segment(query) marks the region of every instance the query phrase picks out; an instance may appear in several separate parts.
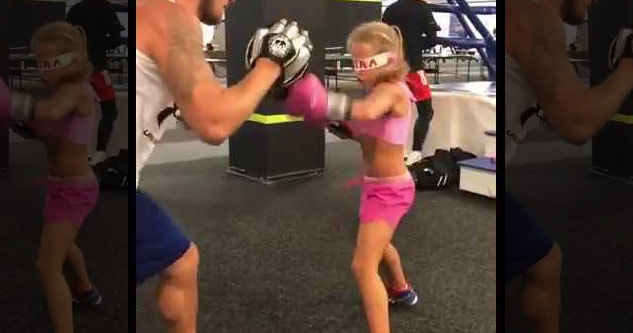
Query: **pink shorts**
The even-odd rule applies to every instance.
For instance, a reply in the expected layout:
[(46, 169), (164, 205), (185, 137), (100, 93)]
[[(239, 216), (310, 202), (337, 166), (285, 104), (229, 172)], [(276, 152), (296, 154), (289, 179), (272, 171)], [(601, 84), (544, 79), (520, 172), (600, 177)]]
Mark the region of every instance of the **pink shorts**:
[(79, 227), (95, 207), (99, 196), (99, 185), (94, 173), (88, 175), (70, 178), (63, 178), (49, 177), (47, 181), (43, 216), (45, 223), (70, 222)]
[(415, 195), (415, 185), (411, 176), (408, 172), (401, 176), (385, 178), (364, 177), (362, 184), (362, 188), (359, 215), (361, 223), (370, 223), (380, 221), (384, 221), (390, 226), (395, 229), (404, 215), (409, 211), (414, 201)]

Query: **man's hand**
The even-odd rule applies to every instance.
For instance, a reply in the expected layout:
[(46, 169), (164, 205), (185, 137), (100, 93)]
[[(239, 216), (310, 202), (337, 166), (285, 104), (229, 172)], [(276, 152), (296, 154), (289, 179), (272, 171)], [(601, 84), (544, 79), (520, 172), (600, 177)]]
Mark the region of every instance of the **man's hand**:
[(254, 65), (257, 59), (262, 58), (267, 58), (272, 60), (278, 64), (283, 68), (283, 76), (280, 82), (282, 86), (287, 87), (302, 77), (306, 72), (312, 49), (313, 48), (307, 31), (301, 30), (296, 22), (291, 22), (283, 19), (268, 28), (262, 28), (257, 30), (247, 46), (245, 60), (247, 69), (250, 70)]

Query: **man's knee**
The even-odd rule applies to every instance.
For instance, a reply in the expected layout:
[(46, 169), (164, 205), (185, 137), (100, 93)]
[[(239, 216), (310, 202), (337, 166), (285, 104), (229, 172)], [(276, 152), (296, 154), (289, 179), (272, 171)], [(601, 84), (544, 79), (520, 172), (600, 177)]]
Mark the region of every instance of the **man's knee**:
[(197, 273), (199, 262), (199, 252), (197, 247), (194, 243), (190, 243), (189, 249), (174, 263), (165, 270), (164, 275), (167, 277), (174, 277), (195, 276)]
[(529, 270), (527, 274), (527, 278), (544, 279), (548, 279), (555, 278), (557, 279), (560, 274), (560, 271), (562, 263), (562, 251), (560, 247), (557, 243), (554, 243), (550, 251)]
[(562, 264), (562, 251), (560, 247), (557, 243), (554, 243), (551, 250), (548, 253), (541, 261), (543, 264), (547, 269), (551, 269), (560, 270), (560, 268)]

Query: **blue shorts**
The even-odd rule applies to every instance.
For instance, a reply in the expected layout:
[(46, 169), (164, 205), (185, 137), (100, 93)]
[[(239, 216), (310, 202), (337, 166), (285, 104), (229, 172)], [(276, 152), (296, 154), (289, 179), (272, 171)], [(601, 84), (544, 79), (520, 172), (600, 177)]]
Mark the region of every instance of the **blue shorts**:
[(137, 191), (136, 194), (136, 283), (139, 284), (151, 277), (161, 272), (178, 260), (190, 248), (190, 242), (181, 232), (164, 210), (160, 207), (150, 198), (144, 193)]
[(507, 282), (527, 271), (549, 253), (553, 246), (553, 241), (546, 235), (544, 231), (527, 212), (524, 208), (519, 205), (511, 196), (506, 193), (505, 198), (505, 281)]

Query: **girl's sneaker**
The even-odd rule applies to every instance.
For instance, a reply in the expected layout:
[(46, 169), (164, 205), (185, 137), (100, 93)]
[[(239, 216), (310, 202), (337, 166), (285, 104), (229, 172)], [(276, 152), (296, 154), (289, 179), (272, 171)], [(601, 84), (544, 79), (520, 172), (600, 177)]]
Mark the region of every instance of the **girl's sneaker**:
[(77, 291), (73, 294), (73, 303), (79, 305), (97, 306), (101, 303), (102, 299), (101, 295), (97, 289), (93, 287), (89, 290), (81, 292)]
[(408, 284), (406, 289), (402, 289), (398, 290), (392, 287), (387, 287), (387, 291), (389, 299), (389, 304), (403, 304), (408, 306), (412, 306), (416, 304), (418, 300), (418, 296), (414, 289)]

